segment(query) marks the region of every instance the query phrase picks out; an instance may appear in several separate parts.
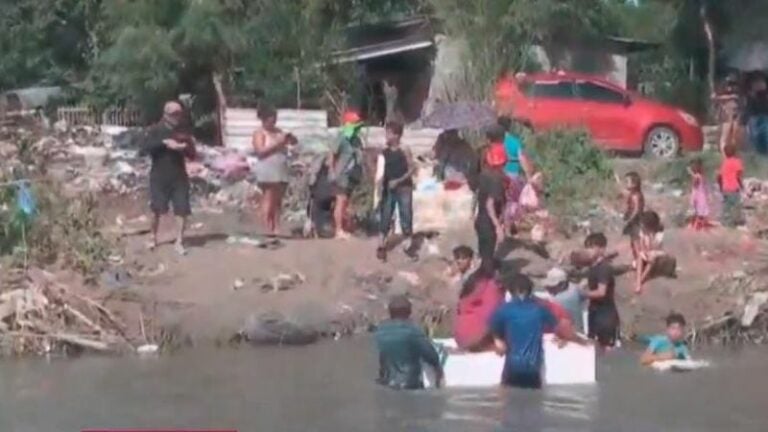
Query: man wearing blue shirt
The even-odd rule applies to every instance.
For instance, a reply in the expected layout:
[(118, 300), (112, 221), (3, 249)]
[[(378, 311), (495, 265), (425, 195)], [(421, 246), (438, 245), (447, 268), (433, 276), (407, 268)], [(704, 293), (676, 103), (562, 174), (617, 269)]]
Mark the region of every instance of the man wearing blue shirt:
[(541, 372), (544, 357), (542, 339), (545, 328), (554, 328), (558, 325), (555, 316), (544, 306), (532, 297), (533, 282), (525, 275), (517, 274), (510, 277), (503, 278), (502, 283), (512, 296), (512, 300), (499, 308), (491, 318), (491, 327), (497, 351), (506, 355), (506, 359), (502, 376), (502, 385), (521, 388), (538, 389), (542, 387)]

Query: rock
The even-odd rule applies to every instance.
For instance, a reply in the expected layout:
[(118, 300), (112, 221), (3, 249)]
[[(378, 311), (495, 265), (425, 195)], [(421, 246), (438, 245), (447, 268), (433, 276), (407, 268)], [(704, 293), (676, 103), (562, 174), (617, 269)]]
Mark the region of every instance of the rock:
[(742, 327), (750, 327), (760, 312), (762, 308), (768, 301), (768, 292), (759, 292), (753, 294), (747, 302), (742, 315), (741, 322)]
[(245, 283), (242, 279), (238, 278), (233, 282), (233, 287), (232, 285), (233, 290), (238, 290), (242, 289), (245, 285)]
[(316, 342), (319, 338), (320, 334), (316, 329), (309, 326), (300, 324), (287, 318), (279, 312), (267, 312), (258, 316), (252, 315), (248, 317), (243, 328), (240, 333), (247, 341), (255, 345), (306, 345)]

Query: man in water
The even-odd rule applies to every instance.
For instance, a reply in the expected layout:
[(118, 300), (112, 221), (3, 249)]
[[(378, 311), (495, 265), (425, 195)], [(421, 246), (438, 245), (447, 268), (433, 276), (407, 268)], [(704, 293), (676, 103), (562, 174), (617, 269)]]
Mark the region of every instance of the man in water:
[(583, 316), (582, 311), (585, 298), (580, 289), (577, 285), (569, 281), (567, 273), (561, 268), (556, 267), (549, 270), (542, 284), (551, 297), (552, 301), (562, 307), (567, 313), (568, 317), (573, 325), (575, 331), (584, 333)]
[(685, 335), (686, 321), (682, 314), (676, 313), (672, 313), (666, 319), (666, 330), (665, 334), (658, 335), (651, 337), (647, 348), (640, 360), (643, 365), (649, 366), (658, 361), (675, 360), (686, 360), (690, 359), (690, 354), (685, 342)]
[(597, 341), (602, 348), (613, 348), (617, 342), (620, 323), (619, 313), (615, 301), (615, 279), (614, 272), (606, 254), (607, 244), (607, 239), (603, 233), (591, 233), (585, 240), (584, 244), (590, 266), (587, 276), (587, 289), (582, 291), (583, 295), (589, 299), (588, 320), (588, 326), (589, 338)]
[(410, 320), (412, 308), (411, 304), (407, 297), (403, 295), (394, 297), (388, 305), (390, 320), (380, 324), (374, 336), (379, 352), (379, 371), (377, 383), (397, 389), (421, 389), (425, 387), (422, 378), (422, 361), (434, 369), (436, 381), (436, 387), (440, 386), (443, 376), (443, 372), (439, 354), (425, 333)]
[(533, 297), (533, 282), (526, 275), (517, 274), (503, 278), (502, 283), (512, 297), (511, 301), (501, 306), (491, 318), (491, 331), (494, 337), (494, 343), (498, 353), (506, 356), (502, 377), (502, 385), (530, 389), (538, 389), (542, 387), (541, 372), (544, 355), (542, 337), (547, 329), (554, 329), (560, 338), (581, 342), (570, 332), (561, 332), (556, 318), (545, 305)]
[(142, 153), (150, 156), (152, 163), (149, 182), (150, 200), (150, 205), (153, 215), (151, 230), (152, 234), (150, 249), (158, 247), (158, 234), (160, 218), (169, 211), (169, 203), (173, 205), (173, 210), (177, 220), (177, 232), (175, 244), (176, 251), (183, 256), (186, 252), (183, 242), (188, 217), (191, 213), (190, 198), (190, 186), (185, 163), (185, 157), (194, 157), (195, 150), (193, 141), (189, 135), (180, 130), (183, 117), (183, 109), (180, 103), (175, 101), (170, 101), (165, 104), (162, 121), (149, 129), (146, 138)]

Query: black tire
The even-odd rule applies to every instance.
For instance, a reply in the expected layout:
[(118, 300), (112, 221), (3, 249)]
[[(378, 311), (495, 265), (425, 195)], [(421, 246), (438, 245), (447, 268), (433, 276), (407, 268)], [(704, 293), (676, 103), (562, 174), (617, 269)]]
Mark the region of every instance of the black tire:
[(679, 155), (681, 146), (680, 138), (676, 131), (666, 126), (656, 126), (651, 129), (646, 136), (643, 148), (646, 156), (659, 159), (670, 159)]

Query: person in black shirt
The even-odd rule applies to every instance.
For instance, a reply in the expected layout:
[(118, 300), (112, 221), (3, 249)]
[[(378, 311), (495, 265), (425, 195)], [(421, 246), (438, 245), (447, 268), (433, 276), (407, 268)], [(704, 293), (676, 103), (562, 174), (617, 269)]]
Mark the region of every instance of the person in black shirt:
[(177, 252), (182, 255), (186, 253), (183, 242), (187, 219), (191, 213), (190, 198), (190, 187), (186, 169), (185, 157), (194, 157), (195, 151), (193, 138), (181, 129), (181, 121), (183, 117), (183, 109), (180, 103), (173, 101), (165, 103), (162, 121), (148, 130), (142, 153), (150, 156), (152, 161), (149, 184), (150, 200), (150, 206), (153, 213), (151, 250), (158, 246), (158, 233), (160, 217), (169, 211), (169, 203), (173, 203), (173, 212), (177, 218), (177, 234), (175, 244)]
[(582, 294), (589, 299), (588, 320), (588, 336), (598, 342), (601, 347), (608, 348), (615, 346), (619, 331), (620, 320), (614, 297), (615, 293), (615, 277), (612, 267), (606, 258), (607, 239), (603, 233), (592, 233), (585, 240), (585, 247), (591, 263), (587, 276), (588, 287)]
[(486, 167), (477, 179), (476, 198), (477, 211), (474, 225), (478, 240), (478, 255), (482, 261), (494, 261), (497, 246), (504, 238), (504, 228), (502, 220), (502, 212), (506, 205), (506, 185), (507, 179), (502, 169), (507, 161), (507, 155), (502, 143), (503, 137), (503, 131), (499, 128), (494, 128), (487, 133), (487, 138), (491, 144), (485, 154)]
[[(386, 147), (381, 154), (384, 160), (384, 169), (381, 187), (382, 194), (380, 227), (381, 241), (377, 251), (378, 258), (386, 261), (386, 245), (391, 229), (394, 212), (397, 206), (403, 236), (410, 239), (413, 234), (413, 211), (412, 207), (413, 187), (412, 177), (415, 172), (415, 165), (410, 151), (401, 147), (400, 143), (403, 132), (403, 124), (391, 121), (385, 125), (386, 141)], [(407, 247), (406, 252), (411, 257), (415, 256), (414, 244), (411, 240), (411, 244)]]

